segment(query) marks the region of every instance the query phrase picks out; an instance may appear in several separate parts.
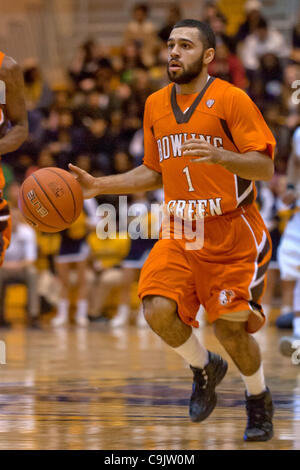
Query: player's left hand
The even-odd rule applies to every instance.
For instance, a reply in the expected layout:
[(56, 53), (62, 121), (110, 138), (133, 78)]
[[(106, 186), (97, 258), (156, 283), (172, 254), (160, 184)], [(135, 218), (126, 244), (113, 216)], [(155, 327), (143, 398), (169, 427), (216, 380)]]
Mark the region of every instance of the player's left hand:
[(181, 147), (184, 156), (196, 156), (201, 158), (194, 158), (189, 161), (196, 163), (217, 164), (221, 162), (222, 158), (221, 153), (218, 148), (217, 148), (212, 145), (201, 139), (197, 139), (193, 138), (194, 139), (189, 139), (185, 141)]

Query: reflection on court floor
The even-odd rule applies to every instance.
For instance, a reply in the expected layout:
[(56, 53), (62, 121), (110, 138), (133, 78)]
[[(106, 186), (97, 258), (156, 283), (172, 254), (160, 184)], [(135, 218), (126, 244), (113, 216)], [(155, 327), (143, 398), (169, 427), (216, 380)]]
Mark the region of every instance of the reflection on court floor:
[[(274, 439), (266, 443), (243, 443), (242, 436), (246, 420), (243, 398), (244, 392), (241, 380), (232, 362), (227, 375), (219, 388), (219, 399), (217, 408), (207, 420), (200, 424), (190, 423), (188, 416), (188, 403), (191, 387), (191, 373), (180, 357), (170, 350), (148, 329), (140, 330), (133, 326), (112, 332), (109, 328), (103, 326), (86, 329), (71, 327), (59, 330), (28, 331), (18, 326), (9, 331), (0, 330), (0, 339), (6, 341), (7, 353), (7, 365), (1, 365), (0, 402), (0, 449), (228, 449), (300, 449), (300, 366), (293, 366), (289, 359), (280, 357), (277, 346), (280, 335), (274, 327), (266, 327), (257, 336), (263, 351), (266, 376), (274, 397), (276, 406)], [(206, 346), (217, 352), (223, 353), (209, 327), (204, 327), (199, 333)]]

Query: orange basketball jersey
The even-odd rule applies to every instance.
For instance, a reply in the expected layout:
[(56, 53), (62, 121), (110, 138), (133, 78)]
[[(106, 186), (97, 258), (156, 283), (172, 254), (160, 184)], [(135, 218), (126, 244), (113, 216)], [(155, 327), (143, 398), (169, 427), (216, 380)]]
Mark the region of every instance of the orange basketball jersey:
[(166, 204), (169, 211), (178, 217), (196, 218), (200, 216), (217, 216), (233, 211), (237, 208), (252, 203), (256, 197), (255, 185), (253, 181), (249, 181), (231, 173), (220, 165), (214, 165), (191, 163), (191, 156), (183, 156), (180, 148), (184, 141), (191, 138), (200, 138), (217, 147), (239, 153), (254, 151), (263, 152), (274, 158), (275, 140), (257, 107), (244, 91), (221, 79), (210, 77), (202, 92), (190, 95), (177, 95), (175, 85), (171, 84), (149, 96), (146, 102), (144, 118), (144, 164), (155, 171), (162, 173)]
[[(5, 115), (5, 111), (4, 104), (0, 103), (0, 139), (5, 134), (7, 126), (7, 120)], [(5, 181), (2, 168), (0, 166), (0, 190), (4, 188), (5, 185)], [(0, 51), (0, 68), (1, 68), (5, 55), (4, 53)]]

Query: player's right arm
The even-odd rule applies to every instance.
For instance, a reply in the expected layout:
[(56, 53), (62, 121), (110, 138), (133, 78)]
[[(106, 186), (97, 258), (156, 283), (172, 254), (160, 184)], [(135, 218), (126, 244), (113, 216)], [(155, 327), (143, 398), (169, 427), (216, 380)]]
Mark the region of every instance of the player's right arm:
[(162, 178), (159, 160), (158, 147), (152, 131), (152, 101), (150, 96), (147, 100), (145, 105), (144, 122), (144, 164), (130, 171), (123, 174), (107, 176), (105, 177), (95, 178), (83, 170), (71, 164), (69, 166), (70, 170), (74, 173), (78, 181), (81, 185), (83, 192), (85, 198), (90, 198), (100, 194), (126, 194), (144, 191), (150, 191), (162, 187)]
[(156, 190), (162, 186), (162, 179), (161, 174), (143, 164), (136, 168), (128, 172), (122, 174), (96, 178), (85, 171), (69, 163), (69, 168), (75, 175), (82, 188), (84, 197), (86, 199), (94, 197), (100, 194), (126, 194), (144, 191)]

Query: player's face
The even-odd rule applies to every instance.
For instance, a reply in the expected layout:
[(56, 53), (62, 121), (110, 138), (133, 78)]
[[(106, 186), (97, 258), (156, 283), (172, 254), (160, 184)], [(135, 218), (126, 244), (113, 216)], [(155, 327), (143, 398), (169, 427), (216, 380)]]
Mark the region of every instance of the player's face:
[(189, 28), (184, 27), (173, 29), (168, 40), (168, 60), (167, 71), (170, 80), (178, 84), (186, 84), (192, 81), (201, 73), (203, 66), (204, 49), (199, 30), (196, 28)]

